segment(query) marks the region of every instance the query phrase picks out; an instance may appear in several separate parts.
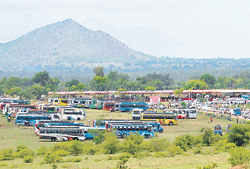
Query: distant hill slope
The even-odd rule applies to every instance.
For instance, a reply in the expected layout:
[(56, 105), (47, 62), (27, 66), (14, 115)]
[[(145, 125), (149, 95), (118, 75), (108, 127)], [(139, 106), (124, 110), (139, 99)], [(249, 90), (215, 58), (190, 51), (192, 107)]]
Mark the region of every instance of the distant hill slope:
[(77, 23), (71, 19), (66, 20), (42, 27), (30, 32), (25, 35), (20, 37), (13, 41), (4, 44), (0, 44), (0, 48), (1, 70), (16, 70), (31, 69), (37, 67), (41, 67), (45, 68), (46, 66), (61, 67), (61, 66), (66, 67), (84, 66), (91, 62), (91, 63), (114, 62), (119, 62), (141, 60), (148, 59), (147, 55), (139, 53), (131, 49), (123, 43), (117, 40), (105, 32), (99, 31), (92, 31)]
[(75, 78), (86, 82), (93, 78), (93, 67), (103, 66), (106, 73), (110, 71), (117, 71), (120, 73), (126, 73), (133, 77), (143, 76), (148, 73), (169, 73), (175, 81), (185, 81), (190, 78), (198, 76), (205, 73), (209, 73), (217, 77), (222, 75), (231, 76), (238, 74), (245, 71), (250, 71), (250, 58), (238, 59), (223, 58), (209, 59), (196, 59), (180, 58), (158, 57), (151, 56), (131, 49), (123, 43), (104, 32), (100, 31), (92, 31), (77, 23), (70, 18), (61, 22), (54, 23), (37, 29), (22, 36), (13, 41), (6, 43), (0, 43), (0, 79), (4, 76), (31, 77), (37, 72), (47, 70), (53, 77), (57, 77), (63, 80), (68, 80)]

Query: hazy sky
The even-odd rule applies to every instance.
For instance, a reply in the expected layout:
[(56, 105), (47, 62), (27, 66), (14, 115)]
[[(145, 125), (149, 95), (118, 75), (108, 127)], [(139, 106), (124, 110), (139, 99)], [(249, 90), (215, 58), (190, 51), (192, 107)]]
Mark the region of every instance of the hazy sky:
[(156, 56), (161, 56), (193, 58), (215, 58), (219, 57), (228, 58), (241, 58), (250, 57), (250, 0), (147, 0), (128, 0), (124, 1), (116, 0), (0, 0), (0, 43), (11, 41), (33, 30), (43, 26), (70, 18), (89, 29), (96, 31), (101, 30), (107, 33), (126, 44), (132, 49)]

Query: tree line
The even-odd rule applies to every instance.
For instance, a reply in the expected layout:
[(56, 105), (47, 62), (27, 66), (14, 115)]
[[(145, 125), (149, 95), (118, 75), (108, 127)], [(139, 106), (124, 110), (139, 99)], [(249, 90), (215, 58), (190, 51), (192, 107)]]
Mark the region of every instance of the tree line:
[(232, 77), (224, 76), (218, 76), (217, 79), (212, 75), (208, 74), (204, 74), (199, 77), (195, 76), (186, 82), (180, 82), (176, 83), (170, 74), (152, 73), (145, 76), (139, 76), (135, 79), (131, 79), (131, 78), (128, 74), (120, 73), (116, 71), (111, 71), (105, 75), (103, 67), (97, 67), (93, 69), (95, 76), (91, 79), (89, 83), (82, 83), (76, 79), (69, 80), (71, 81), (62, 82), (57, 78), (52, 78), (47, 71), (39, 72), (35, 74), (32, 78), (4, 77), (0, 80), (0, 95), (7, 94), (11, 96), (19, 96), (25, 99), (38, 98), (42, 95), (46, 95), (50, 91), (78, 91), (91, 90), (104, 91), (108, 90), (121, 91), (148, 90), (152, 91), (157, 90), (175, 90), (175, 94), (181, 93), (185, 89), (193, 90), (200, 89), (231, 89), (246, 88), (250, 88), (250, 73), (246, 72), (236, 75)]

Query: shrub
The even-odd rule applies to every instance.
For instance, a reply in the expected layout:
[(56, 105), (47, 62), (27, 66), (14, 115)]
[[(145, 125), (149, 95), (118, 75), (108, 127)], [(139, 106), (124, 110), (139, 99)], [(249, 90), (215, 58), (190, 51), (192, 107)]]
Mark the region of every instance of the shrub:
[(44, 156), (49, 150), (47, 147), (43, 146), (42, 146), (38, 149), (37, 150), (37, 155), (42, 156)]
[(195, 145), (200, 144), (202, 143), (202, 136), (200, 135), (196, 136), (194, 136), (193, 142), (193, 146), (197, 146)]
[(155, 157), (159, 158), (163, 157), (167, 157), (168, 155), (168, 153), (164, 152), (157, 152), (152, 156)]
[(66, 156), (70, 154), (71, 153), (62, 149), (61, 150), (57, 150), (55, 153), (54, 151), (55, 155), (56, 155), (60, 157), (62, 157)]
[(115, 133), (111, 132), (110, 133), (106, 133), (105, 136), (105, 140), (103, 144), (103, 149), (104, 147), (105, 154), (116, 154), (114, 153), (118, 152), (120, 146), (120, 142), (117, 139), (117, 135), (116, 137)]
[(208, 165), (203, 167), (199, 166), (197, 166), (197, 169), (212, 169), (216, 167), (218, 167), (217, 163), (212, 163), (214, 164), (208, 164)]
[(9, 166), (5, 163), (0, 163), (0, 167), (6, 167)]
[(165, 139), (152, 139), (150, 143), (151, 143), (150, 147), (151, 145), (151, 151), (157, 152), (158, 151), (165, 151), (167, 147), (169, 147), (171, 144)]
[(173, 144), (180, 147), (181, 148), (185, 151), (187, 151), (188, 148), (192, 148), (193, 143), (194, 139), (194, 136), (188, 135), (181, 135), (183, 136), (176, 137), (175, 140)]
[(2, 149), (4, 150), (0, 151), (0, 161), (9, 160), (14, 160), (15, 159), (14, 154), (14, 150), (12, 149)]
[(202, 135), (202, 143), (207, 146), (208, 146), (212, 145), (214, 141), (213, 136), (213, 131), (210, 129), (206, 129)]
[(145, 152), (143, 152), (135, 154), (134, 158), (140, 159), (144, 159), (143, 158), (151, 156), (149, 152), (147, 151)]
[(238, 146), (244, 146), (249, 144), (250, 140), (250, 125), (234, 124), (236, 125), (234, 125), (230, 128), (231, 132), (229, 132), (228, 137), (228, 142), (235, 143), (237, 147)]
[(27, 157), (26, 155), (23, 159), (25, 163), (32, 163), (34, 159), (32, 156), (27, 155)]
[(79, 154), (83, 153), (83, 143), (79, 141), (72, 141), (71, 143), (70, 141), (70, 146), (69, 146), (71, 154), (74, 155), (78, 156)]
[(202, 154), (202, 146), (201, 145), (197, 145), (199, 146), (196, 146), (196, 148), (194, 148), (193, 152), (194, 150), (194, 154)]
[(15, 154), (16, 157), (23, 158), (26, 156), (34, 156), (35, 154), (36, 153), (32, 150), (26, 149), (19, 149)]
[(226, 152), (233, 148), (234, 148), (237, 146), (233, 143), (227, 143), (227, 141), (225, 140), (221, 140), (214, 144), (216, 152)]
[(119, 169), (125, 169), (128, 167), (126, 166), (125, 165), (128, 160), (128, 158), (123, 158), (118, 162), (117, 167)]
[(231, 149), (229, 152), (231, 156), (232, 157), (228, 158), (228, 160), (232, 166), (235, 166), (240, 165), (246, 163), (250, 161), (250, 152), (249, 150), (242, 147), (238, 147)]
[(123, 141), (124, 149), (125, 151), (133, 155), (141, 150), (141, 146), (140, 146), (143, 141), (143, 136), (141, 136), (138, 134), (132, 134), (134, 135), (130, 135), (126, 137), (125, 138), (124, 143)]
[(82, 158), (70, 158), (72, 159), (68, 159), (67, 162), (81, 162), (82, 160)]
[(178, 146), (174, 146), (168, 149), (168, 151), (169, 155), (172, 156), (179, 155), (183, 153), (183, 150)]
[(58, 157), (58, 156), (52, 153), (47, 153), (44, 157), (41, 163), (44, 164), (53, 164), (61, 162), (63, 162), (63, 161), (62, 157)]

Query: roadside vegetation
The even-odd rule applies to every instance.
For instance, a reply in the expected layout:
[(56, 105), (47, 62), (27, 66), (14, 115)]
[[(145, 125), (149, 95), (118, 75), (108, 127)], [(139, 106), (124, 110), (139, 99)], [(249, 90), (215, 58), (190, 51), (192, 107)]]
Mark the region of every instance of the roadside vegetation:
[[(116, 71), (111, 71), (105, 75), (104, 72), (103, 67), (97, 67), (93, 69), (95, 76), (91, 78), (89, 84), (80, 82), (78, 79), (73, 79), (69, 81), (62, 82), (57, 78), (52, 78), (47, 71), (40, 72), (35, 74), (32, 78), (4, 77), (0, 80), (0, 95), (20, 96), (23, 99), (39, 99), (43, 95), (47, 96), (49, 91), (73, 91), (94, 90), (103, 91), (107, 90), (118, 91), (118, 94), (120, 91), (137, 90), (148, 90), (152, 91), (157, 90), (162, 90), (173, 89), (176, 96), (179, 96), (184, 89), (189, 89), (193, 90), (198, 89), (229, 89), (250, 88), (250, 72), (244, 72), (240, 74), (233, 77), (221, 76), (217, 77), (217, 79), (213, 76), (209, 74), (204, 74), (198, 77), (194, 77), (190, 79), (186, 82), (175, 82), (173, 78), (171, 78), (170, 74), (160, 74), (154, 73), (144, 76), (133, 79), (127, 74), (119, 73)], [(102, 95), (97, 97), (103, 97)]]

